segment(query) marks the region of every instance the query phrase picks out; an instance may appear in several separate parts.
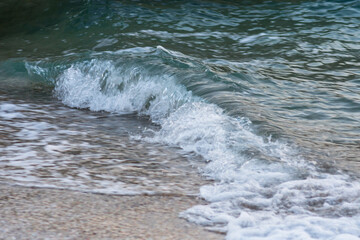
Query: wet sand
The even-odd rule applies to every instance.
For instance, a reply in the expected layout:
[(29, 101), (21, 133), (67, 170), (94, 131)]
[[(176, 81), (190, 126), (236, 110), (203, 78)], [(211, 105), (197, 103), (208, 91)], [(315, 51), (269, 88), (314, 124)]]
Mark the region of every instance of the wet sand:
[(205, 239), (209, 240), (224, 239), (223, 235), (207, 231), (178, 217), (179, 212), (201, 202), (201, 200), (186, 196), (123, 196), (103, 195), (62, 190), (30, 188), (0, 184), (0, 239), (119, 239)]

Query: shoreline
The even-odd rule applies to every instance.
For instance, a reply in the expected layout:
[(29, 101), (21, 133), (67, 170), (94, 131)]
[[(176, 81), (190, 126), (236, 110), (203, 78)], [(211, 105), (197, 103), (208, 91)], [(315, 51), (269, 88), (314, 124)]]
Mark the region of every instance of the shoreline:
[(207, 239), (212, 240), (223, 239), (224, 235), (208, 231), (201, 227), (178, 217), (179, 213), (194, 205), (199, 204), (202, 200), (188, 196), (148, 195), (121, 196), (87, 193), (65, 190), (23, 187), (0, 184), (0, 239), (128, 239)]

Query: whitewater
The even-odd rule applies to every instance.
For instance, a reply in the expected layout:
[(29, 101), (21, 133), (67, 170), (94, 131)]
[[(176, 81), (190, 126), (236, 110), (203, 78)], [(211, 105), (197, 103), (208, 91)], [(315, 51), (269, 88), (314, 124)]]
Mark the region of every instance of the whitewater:
[[(159, 143), (174, 147), (180, 147), (185, 155), (193, 153), (202, 157), (207, 164), (199, 169), (199, 173), (215, 183), (200, 187), (200, 196), (210, 203), (206, 205), (195, 206), (179, 215), (184, 218), (212, 230), (226, 233), (226, 239), (358, 239), (360, 232), (360, 184), (358, 180), (338, 170), (332, 173), (326, 171), (314, 161), (309, 161), (303, 157), (295, 145), (288, 142), (284, 139), (273, 140), (271, 135), (266, 138), (257, 134), (249, 118), (229, 116), (224, 109), (189, 90), (190, 83), (163, 69), (159, 73), (153, 69), (160, 68), (152, 62), (155, 57), (191, 68), (201, 64), (205, 68), (206, 64), (197, 59), (158, 46), (157, 48), (129, 49), (111, 53), (107, 52), (104, 56), (69, 64), (65, 66), (44, 68), (41, 63), (27, 63), (26, 67), (30, 75), (51, 76), (48, 80), (55, 83), (54, 93), (66, 106), (122, 114), (135, 113), (141, 116), (148, 116), (154, 124), (158, 125), (159, 129), (142, 129), (148, 134), (136, 134), (130, 137), (134, 139), (152, 143)], [(128, 59), (138, 57), (145, 58), (140, 64)]]
[(360, 63), (360, 1), (248, 1), (234, 2), (212, 1), (92, 1), (74, 0), (70, 1), (48, 1), (25, 5), (3, 2), (0, 8), (0, 150), (0, 181), (5, 184), (42, 188), (51, 188), (110, 195), (154, 195), (198, 197), (206, 201), (179, 213), (180, 217), (212, 231), (223, 233), (227, 240), (284, 239), (318, 239), (347, 240), (360, 239)]

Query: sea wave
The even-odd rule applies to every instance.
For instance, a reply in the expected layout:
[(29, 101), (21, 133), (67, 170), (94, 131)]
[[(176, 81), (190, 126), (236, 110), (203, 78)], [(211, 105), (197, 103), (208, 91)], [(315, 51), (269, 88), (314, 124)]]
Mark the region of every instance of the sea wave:
[[(200, 190), (200, 194), (209, 204), (196, 206), (180, 214), (190, 221), (209, 227), (213, 230), (227, 232), (226, 239), (360, 239), (360, 183), (342, 172), (328, 173), (303, 157), (296, 148), (283, 139), (272, 139), (268, 136), (261, 136), (256, 132), (249, 118), (242, 116), (230, 116), (222, 106), (208, 100), (222, 92), (206, 88), (206, 81), (202, 82), (197, 79), (196, 85), (188, 75), (193, 76), (208, 70), (205, 65), (192, 58), (177, 52), (170, 51), (162, 47), (154, 49), (145, 48), (99, 54), (89, 59), (76, 61), (61, 68), (58, 75), (52, 75), (50, 80), (55, 84), (54, 93), (66, 105), (77, 108), (87, 108), (94, 111), (106, 111), (120, 113), (136, 113), (149, 116), (152, 121), (161, 127), (153, 132), (153, 136), (142, 137), (142, 140), (180, 147), (186, 152), (196, 153), (209, 163), (199, 171), (206, 177), (215, 180), (215, 184), (203, 186)], [(29, 72), (46, 76), (46, 69), (37, 64), (26, 65)], [(219, 82), (217, 86), (221, 89), (223, 83)], [(222, 77), (217, 75), (215, 80)], [(212, 72), (206, 74), (216, 74)]]

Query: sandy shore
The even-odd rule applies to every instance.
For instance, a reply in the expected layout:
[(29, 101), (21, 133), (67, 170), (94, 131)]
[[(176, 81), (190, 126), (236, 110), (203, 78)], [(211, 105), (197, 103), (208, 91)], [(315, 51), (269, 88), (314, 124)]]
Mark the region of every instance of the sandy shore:
[(112, 196), (77, 192), (62, 190), (29, 188), (14, 186), (0, 185), (0, 239), (119, 239), (209, 239), (224, 239), (223, 235), (207, 231), (178, 217), (178, 213), (196, 204), (201, 200), (190, 197), (182, 196)]

